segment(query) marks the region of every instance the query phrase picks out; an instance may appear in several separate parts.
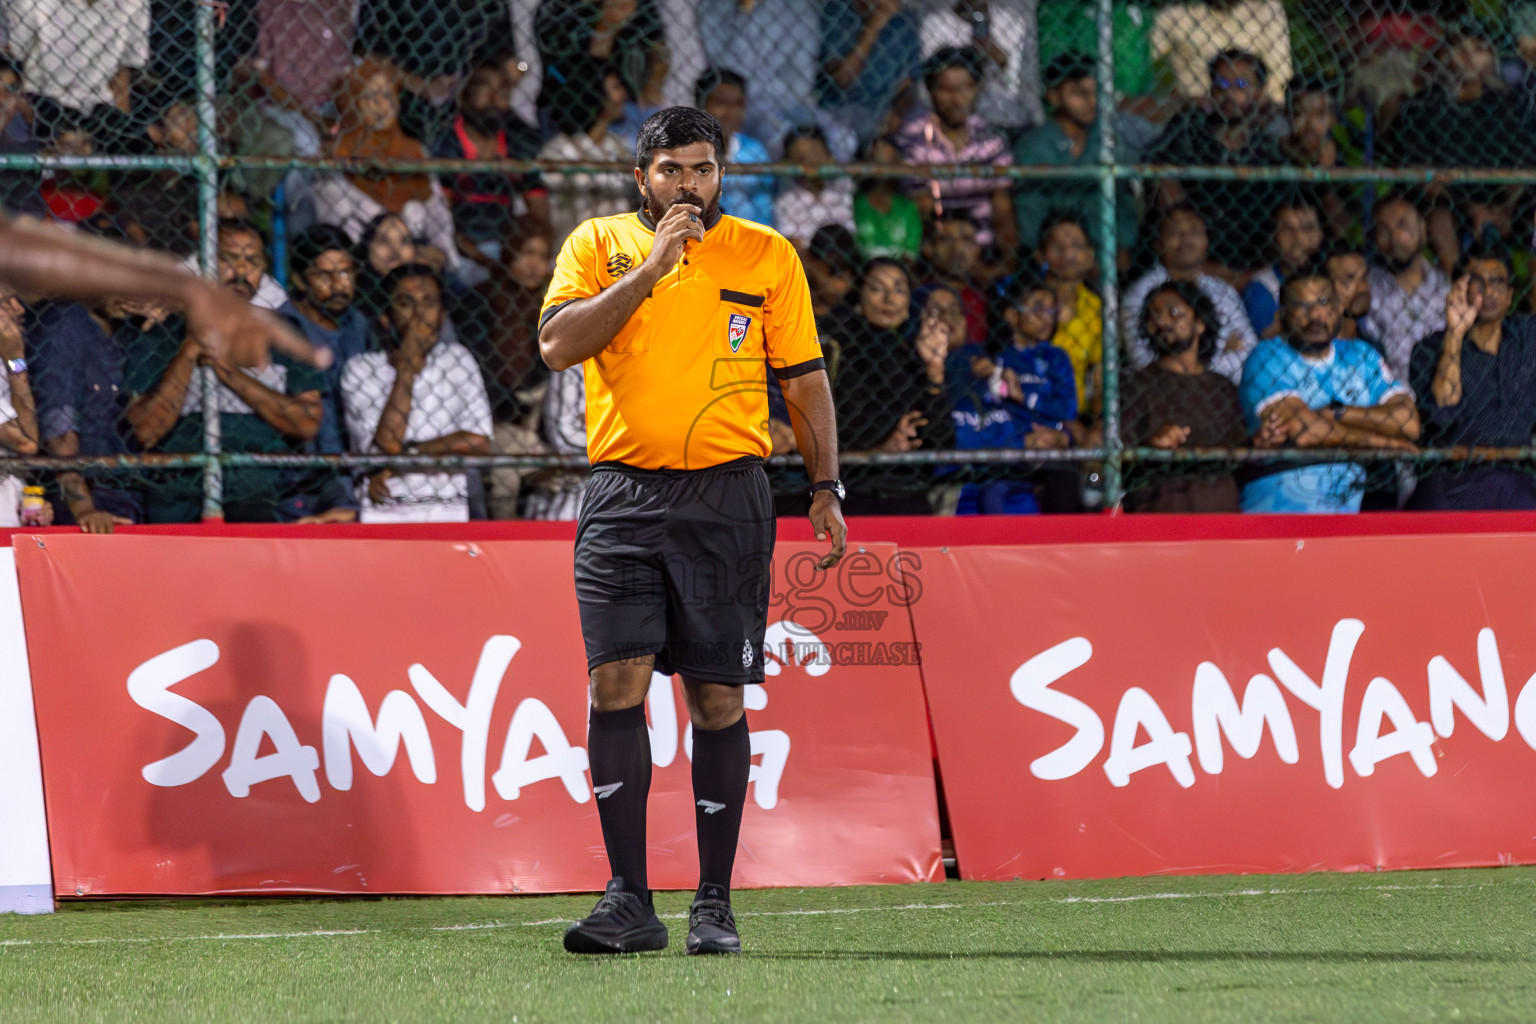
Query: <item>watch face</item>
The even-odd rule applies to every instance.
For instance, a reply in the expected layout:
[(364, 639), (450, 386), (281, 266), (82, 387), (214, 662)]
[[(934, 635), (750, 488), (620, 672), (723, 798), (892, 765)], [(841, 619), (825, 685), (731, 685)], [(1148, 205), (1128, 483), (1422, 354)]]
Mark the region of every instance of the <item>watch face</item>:
[(845, 497), (845, 488), (841, 481), (837, 481), (832, 489), (836, 496), (841, 502)]

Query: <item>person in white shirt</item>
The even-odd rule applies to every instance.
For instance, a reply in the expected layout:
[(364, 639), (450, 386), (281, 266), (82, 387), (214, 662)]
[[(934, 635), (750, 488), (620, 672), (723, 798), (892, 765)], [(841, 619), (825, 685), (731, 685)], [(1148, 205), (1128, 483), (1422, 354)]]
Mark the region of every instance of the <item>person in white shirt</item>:
[(130, 110), (131, 70), (144, 68), (149, 59), (150, 0), (0, 0), (0, 11), (9, 34), (8, 49), (24, 66), (23, 91), (53, 99), (63, 106), (89, 113), (97, 105), (116, 106), (126, 113)]
[(1182, 202), (1164, 210), (1153, 245), (1159, 257), (1158, 266), (1126, 288), (1121, 305), (1121, 328), (1130, 369), (1143, 369), (1156, 358), (1142, 329), (1143, 307), (1153, 290), (1170, 278), (1192, 282), (1210, 299), (1217, 312), (1220, 328), (1216, 352), (1209, 362), (1209, 369), (1236, 383), (1241, 382), (1243, 363), (1258, 341), (1239, 295), (1231, 285), (1201, 271), (1209, 252), (1209, 243), (1204, 220), (1190, 203)]
[[(36, 408), (29, 380), (27, 363), (24, 356), (23, 309), (15, 294), (8, 289), (0, 289), (0, 458), (37, 455), (39, 451)], [(21, 526), (19, 516), (23, 485), (21, 478), (0, 471), (0, 527)]]
[[(352, 451), (363, 454), (488, 455), (493, 428), (491, 410), (481, 371), (472, 354), (461, 344), (443, 339), (443, 284), (431, 267), (408, 263), (389, 272), (383, 286), (389, 304), (380, 319), (386, 329), (387, 351), (364, 353), (349, 360), (342, 370), (341, 385), (346, 424)], [(396, 471), (385, 468), (366, 476), (359, 484), (360, 522), (443, 522), (469, 520), (467, 477), (462, 473)]]
[(945, 47), (974, 47), (984, 56), (984, 77), (975, 113), (993, 126), (1014, 132), (1044, 121), (1039, 82), (1038, 38), (1036, 31), (1036, 0), (957, 0), (924, 14), (919, 29), (922, 58), (926, 60)]
[[(778, 230), (800, 250), (804, 251), (817, 230), (825, 225), (839, 225), (853, 232), (855, 228), (853, 203), (854, 185), (850, 177), (825, 178), (806, 177), (781, 181), (779, 193), (774, 204), (774, 219)], [(786, 136), (783, 148), (785, 161), (812, 166), (826, 165), (833, 162), (825, 135), (818, 127), (809, 125), (795, 128)]]
[[(609, 128), (623, 117), (628, 93), (616, 71), (604, 75), (604, 87), (600, 96), (583, 83), (570, 83), (550, 106), (559, 133), (550, 139), (537, 154), (540, 160), (578, 161), (588, 163), (623, 161), (633, 164), (634, 152)], [(628, 212), (638, 208), (639, 198), (632, 174), (615, 172), (565, 174), (551, 170), (545, 177), (550, 189), (550, 217), (557, 246), (578, 225), (588, 219)]]

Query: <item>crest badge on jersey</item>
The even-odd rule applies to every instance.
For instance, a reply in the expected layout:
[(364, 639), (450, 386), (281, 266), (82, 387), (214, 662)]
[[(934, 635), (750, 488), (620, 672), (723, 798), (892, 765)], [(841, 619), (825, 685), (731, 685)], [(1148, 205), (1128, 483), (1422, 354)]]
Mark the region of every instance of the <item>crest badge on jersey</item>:
[(729, 316), (728, 331), (728, 340), (733, 353), (738, 351), (747, 334), (751, 324), (751, 317), (738, 313), (734, 313)]

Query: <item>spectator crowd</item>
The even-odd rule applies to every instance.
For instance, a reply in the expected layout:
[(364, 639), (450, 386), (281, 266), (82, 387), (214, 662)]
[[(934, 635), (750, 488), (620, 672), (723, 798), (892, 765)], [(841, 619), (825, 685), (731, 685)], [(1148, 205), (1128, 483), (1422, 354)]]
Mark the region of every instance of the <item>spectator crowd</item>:
[[(231, 366), (203, 352), (175, 311), (121, 300), (92, 307), (0, 294), (0, 526), (20, 514), (22, 475), (4, 473), (4, 456), (99, 457), (73, 471), (27, 474), (48, 489), (48, 515), (99, 533), (125, 522), (192, 522), (203, 512), (202, 474), (120, 457), (202, 453), (210, 414), (225, 453), (443, 457), (443, 468), (225, 467), (222, 503), (227, 520), (319, 523), (575, 517), (585, 481), (580, 472), (454, 469), (453, 456), (585, 452), (582, 370), (551, 374), (537, 353), (538, 311), (563, 239), (583, 219), (635, 211), (634, 141), (645, 116), (674, 103), (707, 109), (726, 130), (723, 212), (773, 226), (802, 253), (847, 451), (1013, 450), (1042, 453), (1003, 467), (884, 463), (847, 469), (848, 513), (1034, 513), (1093, 509), (1106, 421), (1105, 329), (1117, 340), (1119, 443), (1170, 454), (1126, 462), (1125, 505), (1131, 511), (1349, 512), (1389, 508), (1536, 508), (1536, 483), (1517, 458), (1413, 462), (1421, 448), (1527, 448), (1536, 429), (1535, 187), (1449, 179), (1404, 188), (1246, 169), (1470, 168), (1511, 171), (1536, 167), (1536, 3), (1519, 0), (1113, 0), (1114, 94), (1098, 90), (1096, 5), (1060, 0), (261, 0), (218, 6), (214, 123), (198, 122), (196, 0), (0, 0), (0, 153), (44, 157), (161, 156), (167, 168), (0, 169), (0, 206), (124, 244), (168, 251), (195, 267), (202, 239), (198, 177), (174, 164), (216, 146), (235, 159), (220, 177), (214, 245), (219, 280), (337, 356), (325, 373), (275, 357), (265, 366)], [(1106, 186), (1093, 172), (1107, 157), (1156, 169)], [(769, 379), (775, 452), (795, 447), (775, 382)], [(803, 478), (780, 472), (781, 513), (804, 506)], [(785, 178), (734, 169), (777, 160), (803, 168)], [(487, 162), (536, 159), (543, 170), (510, 173)], [(825, 168), (858, 160), (878, 173), (826, 175)], [(329, 169), (283, 165), (283, 158), (335, 158)], [(422, 169), (433, 158), (463, 162), (447, 174)], [(1380, 454), (1341, 461), (1326, 448)]]

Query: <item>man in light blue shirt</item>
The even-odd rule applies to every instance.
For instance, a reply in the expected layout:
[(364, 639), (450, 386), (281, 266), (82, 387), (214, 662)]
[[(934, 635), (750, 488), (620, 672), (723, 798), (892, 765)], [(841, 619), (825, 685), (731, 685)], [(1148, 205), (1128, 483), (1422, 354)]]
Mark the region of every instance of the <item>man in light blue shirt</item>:
[[(761, 163), (771, 162), (769, 152), (763, 143), (743, 131), (747, 106), (747, 85), (743, 76), (728, 69), (712, 66), (705, 69), (695, 85), (695, 105), (715, 117), (726, 134), (727, 142), (726, 165)], [(724, 213), (775, 228), (773, 210), (776, 179), (770, 175), (746, 175), (733, 172), (723, 176), (721, 206)]]
[(745, 76), (750, 90), (746, 129), (760, 140), (779, 140), (791, 128), (803, 123), (816, 123), (818, 113), (814, 93), (821, 51), (821, 5), (811, 0), (699, 0), (696, 20), (705, 55), (711, 65), (729, 68)]
[[(1322, 265), (1312, 265), (1289, 276), (1280, 290), (1282, 338), (1261, 341), (1245, 362), (1239, 394), (1255, 448), (1379, 448), (1412, 451), (1421, 427), (1411, 391), (1393, 376), (1378, 352), (1364, 341), (1337, 339), (1342, 313), (1331, 281)], [(1294, 513), (1355, 513), (1360, 509), (1365, 477), (1364, 467), (1351, 462), (1289, 463), (1271, 463), (1242, 489), (1243, 512)]]

